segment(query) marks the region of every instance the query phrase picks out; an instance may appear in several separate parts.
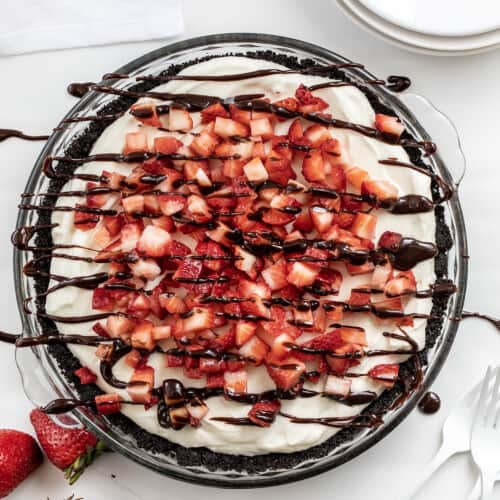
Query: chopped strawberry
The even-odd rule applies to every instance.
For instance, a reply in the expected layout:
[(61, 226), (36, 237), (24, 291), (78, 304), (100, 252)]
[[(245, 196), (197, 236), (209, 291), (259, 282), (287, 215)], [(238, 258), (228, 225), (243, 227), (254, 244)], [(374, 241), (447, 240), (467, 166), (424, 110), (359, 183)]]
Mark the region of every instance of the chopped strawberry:
[(120, 315), (112, 315), (107, 318), (106, 323), (106, 329), (110, 337), (115, 338), (119, 338), (131, 332), (135, 325), (135, 322), (130, 319)]
[(224, 374), (224, 388), (225, 392), (229, 395), (243, 393), (247, 392), (247, 384), (248, 376), (247, 372), (243, 370), (231, 372), (226, 371)]
[(122, 228), (124, 223), (123, 217), (117, 216), (104, 216), (103, 221), (104, 225), (108, 231), (110, 237), (114, 237), (120, 234)]
[(169, 249), (169, 245), (171, 241), (171, 237), (169, 233), (158, 227), (151, 225), (145, 228), (137, 244), (137, 249), (139, 253), (152, 257), (160, 257), (166, 255)]
[(207, 374), (220, 373), (225, 370), (225, 362), (224, 360), (208, 358), (201, 358), (199, 364), (200, 371)]
[(244, 272), (252, 279), (256, 279), (257, 275), (257, 266), (256, 268), (257, 261), (257, 257), (256, 257), (239, 246), (234, 246), (234, 254), (237, 259), (239, 259), (235, 261), (235, 267), (240, 270)]
[(148, 146), (147, 135), (142, 132), (131, 132), (126, 134), (125, 139), (125, 145), (123, 151), (124, 154), (127, 154), (137, 152), (144, 152), (148, 151)]
[(264, 213), (262, 217), (262, 221), (269, 225), (276, 226), (284, 226), (288, 224), (294, 220), (294, 215), (277, 209), (271, 208)]
[(271, 291), (269, 287), (265, 283), (261, 282), (255, 282), (248, 280), (244, 279), (239, 281), (238, 285), (238, 289), (242, 297), (249, 298), (252, 296), (256, 296), (260, 297), (264, 299), (271, 299)]
[(399, 320), (403, 313), (403, 306), (402, 302), (401, 297), (397, 296), (395, 297), (391, 297), (375, 301), (373, 305), (378, 316), (382, 318), (393, 318)]
[(145, 294), (139, 293), (134, 293), (131, 298), (128, 305), (127, 312), (131, 314), (136, 318), (140, 319), (144, 319), (150, 312), (151, 308), (149, 298)]
[(331, 137), (325, 140), (325, 141), (321, 143), (320, 148), (322, 152), (328, 155), (335, 156), (340, 156), (341, 154), (341, 147), (340, 143), (337, 139), (333, 138), (330, 136)]
[(207, 388), (211, 389), (212, 388), (223, 388), (224, 384), (225, 378), (223, 373), (208, 373), (206, 379), (206, 384)]
[(136, 368), (142, 361), (143, 358), (140, 352), (136, 349), (132, 349), (125, 357), (124, 359), (125, 363), (126, 364), (132, 368)]
[(393, 138), (398, 139), (404, 131), (405, 127), (398, 118), (394, 116), (390, 116), (383, 114), (375, 114), (375, 125), (376, 129), (383, 133), (383, 134)]
[(313, 95), (310, 89), (309, 89), (302, 84), (297, 88), (295, 96), (299, 102), (299, 111), (303, 113), (314, 113), (322, 111), (330, 106), (320, 98)]
[(176, 138), (172, 136), (160, 136), (154, 138), (154, 148), (157, 153), (170, 154), (177, 152), (178, 149), (183, 146), (183, 143)]
[(307, 286), (311, 286), (314, 282), (319, 272), (318, 268), (309, 264), (302, 262), (294, 262), (288, 264), (288, 270), (287, 281), (298, 288), (302, 288)]
[(356, 275), (367, 274), (372, 273), (374, 269), (374, 265), (371, 261), (367, 261), (366, 263), (360, 265), (356, 265), (352, 264), (349, 262), (346, 263), (346, 267), (347, 271), (350, 275)]
[(310, 216), (314, 226), (318, 232), (322, 233), (326, 231), (331, 228), (333, 222), (334, 214), (330, 211), (320, 206), (314, 206), (309, 209)]
[(201, 111), (201, 121), (204, 125), (213, 121), (218, 117), (229, 118), (229, 114), (226, 110), (222, 105), (222, 104), (218, 102), (209, 106)]
[(181, 314), (187, 311), (187, 308), (184, 302), (180, 297), (175, 296), (171, 296), (168, 294), (160, 295), (160, 306), (166, 309), (169, 314)]
[(313, 150), (308, 153), (304, 158), (302, 165), (302, 171), (304, 176), (307, 181), (312, 182), (316, 182), (320, 183), (325, 181), (326, 176), (323, 157), (320, 151)]
[(161, 127), (161, 122), (157, 114), (156, 106), (152, 103), (137, 103), (131, 106), (130, 110), (135, 118), (139, 121), (146, 125), (154, 127)]
[(268, 179), (269, 175), (265, 167), (260, 158), (253, 158), (252, 160), (243, 166), (243, 170), (245, 175), (250, 182), (262, 182)]
[(199, 307), (192, 310), (192, 313), (188, 317), (183, 320), (183, 329), (185, 333), (195, 332), (212, 328), (215, 324), (215, 314), (213, 310), (209, 308), (201, 308)]
[(193, 121), (188, 111), (183, 107), (175, 105), (170, 105), (169, 114), (169, 130), (176, 131), (188, 131), (192, 129), (193, 125)]
[(157, 278), (161, 273), (161, 268), (154, 259), (148, 258), (140, 258), (132, 262), (129, 263), (130, 271), (131, 269), (133, 275), (139, 278), (144, 278), (150, 280)]
[(277, 400), (270, 401), (260, 401), (254, 404), (248, 413), (248, 418), (255, 424), (262, 427), (269, 427), (274, 420), (276, 415), (279, 411), (281, 407), (281, 403)]
[(231, 119), (236, 121), (242, 124), (247, 125), (249, 126), (252, 115), (251, 111), (243, 110), (232, 104), (231, 104), (229, 108), (230, 108), (230, 113)]
[(410, 293), (416, 292), (417, 288), (416, 280), (414, 275), (412, 271), (405, 272), (400, 272), (394, 277), (387, 282), (384, 288), (384, 293), (389, 297), (402, 295)]
[[(74, 224), (79, 230), (86, 231), (95, 228), (100, 218), (98, 214), (88, 212), (84, 210), (74, 210)], [(82, 209), (89, 208), (84, 205), (80, 204), (76, 204), (75, 207), (76, 209), (80, 208)]]
[(371, 280), (371, 288), (378, 290), (384, 290), (386, 284), (392, 277), (392, 273), (393, 271), (392, 266), (388, 260), (386, 263), (376, 265), (373, 272)]
[(186, 205), (186, 199), (184, 196), (178, 195), (161, 194), (157, 196), (159, 204), (160, 209), (163, 214), (168, 216), (173, 215), (183, 210)]
[(341, 228), (346, 229), (350, 228), (354, 220), (355, 216), (355, 214), (348, 213), (346, 212), (341, 212), (343, 213), (334, 214), (333, 220), (333, 224), (337, 225)]
[(327, 394), (339, 396), (347, 397), (350, 392), (352, 381), (346, 378), (338, 377), (334, 375), (329, 375), (326, 380), (325, 385), (324, 392)]
[(299, 214), (297, 215), (293, 224), (294, 228), (305, 233), (312, 231), (314, 228), (314, 226), (309, 210), (304, 210)]
[[(225, 176), (231, 179), (244, 175), (244, 171), (243, 168), (246, 163), (242, 160), (231, 159), (223, 161), (223, 171)], [(210, 200), (209, 203), (210, 205)]]
[(97, 377), (88, 367), (82, 367), (74, 371), (74, 375), (78, 377), (80, 380), (80, 384), (84, 385), (96, 383)]
[(344, 326), (339, 329), (341, 336), (342, 340), (347, 344), (351, 344), (357, 346), (367, 346), (367, 341), (366, 334), (365, 330), (361, 328)]
[(144, 209), (144, 196), (137, 194), (131, 196), (123, 197), (121, 201), (125, 212), (130, 214), (142, 212)]
[(263, 270), (261, 274), (263, 279), (272, 291), (280, 290), (281, 289), (288, 285), (287, 276), (286, 278), (287, 272), (286, 262), (284, 259), (280, 259), (280, 260)]
[(285, 98), (280, 100), (273, 103), (275, 107), (283, 108), (289, 111), (293, 112), (297, 111), (299, 104), (298, 100), (292, 97), (288, 97), (290, 98)]
[(399, 364), (381, 364), (376, 366), (369, 370), (368, 375), (375, 380), (379, 382), (383, 385), (388, 388), (392, 388), (397, 380), (399, 373)]
[(397, 198), (398, 194), (398, 188), (388, 181), (366, 180), (362, 182), (361, 191), (362, 195), (370, 195), (375, 197), (378, 202), (383, 201), (389, 199), (393, 199)]
[(283, 334), (279, 335), (274, 339), (271, 350), (272, 356), (277, 359), (282, 359), (287, 356), (291, 355), (291, 348), (288, 344), (293, 344), (294, 339), (289, 335), (285, 333), (281, 333)]
[(141, 235), (142, 231), (142, 226), (138, 223), (127, 223), (122, 227), (121, 232), (121, 250), (125, 252), (129, 252), (135, 249)]
[(275, 383), (278, 388), (285, 390), (291, 389), (297, 385), (301, 379), (302, 375), (305, 373), (306, 367), (304, 363), (296, 358), (292, 357), (289, 357), (279, 361), (279, 364), (274, 363), (267, 363), (266, 366), (268, 372), (271, 378)]
[(121, 399), (120, 395), (116, 394), (103, 394), (95, 396), (95, 402), (98, 414), (101, 415), (107, 415), (120, 412), (121, 408)]
[(258, 365), (262, 362), (268, 353), (269, 349), (266, 343), (261, 340), (258, 336), (252, 336), (247, 342), (240, 347), (239, 353), (246, 358), (252, 359), (254, 364)]
[(352, 166), (354, 167), (348, 167), (345, 172), (346, 178), (349, 183), (356, 189), (360, 190), (364, 182), (369, 180), (369, 175), (367, 171), (358, 167)]
[(262, 137), (263, 142), (272, 138), (274, 134), (274, 130), (270, 120), (267, 118), (261, 118), (259, 119), (252, 119), (250, 122), (250, 128), (251, 136), (256, 137)]
[(249, 127), (233, 119), (218, 117), (216, 117), (214, 129), (214, 133), (223, 138), (240, 137), (248, 137), (250, 133)]
[(216, 148), (218, 143), (218, 139), (216, 135), (212, 132), (207, 130), (202, 130), (193, 140), (190, 145), (190, 149), (192, 149), (196, 154), (206, 156), (210, 155), (214, 152)]
[(251, 339), (254, 335), (256, 331), (257, 327), (256, 323), (248, 321), (238, 321), (235, 327), (235, 342), (238, 347), (240, 347)]
[(341, 334), (340, 329), (336, 329), (329, 332), (319, 335), (315, 337), (306, 344), (306, 346), (315, 349), (327, 351), (334, 351), (339, 348), (343, 346), (345, 342), (342, 338)]
[(351, 229), (352, 233), (361, 238), (372, 240), (375, 236), (377, 217), (371, 214), (361, 213), (355, 214), (355, 217)]
[(337, 294), (340, 290), (343, 280), (342, 274), (338, 270), (326, 268), (322, 268), (316, 278), (316, 281), (320, 284), (322, 289), (327, 290), (331, 294)]
[(99, 310), (113, 311), (115, 304), (113, 298), (106, 288), (99, 287), (94, 289), (92, 296), (92, 308)]
[(314, 148), (320, 148), (326, 141), (330, 141), (332, 139), (331, 135), (326, 127), (322, 125), (318, 124), (313, 124), (304, 131), (304, 135), (308, 140)]
[(378, 242), (378, 246), (383, 249), (387, 250), (391, 252), (396, 252), (399, 250), (402, 237), (403, 236), (399, 233), (389, 231), (385, 231), (380, 237)]
[(132, 401), (146, 404), (150, 402), (154, 385), (154, 369), (150, 366), (145, 366), (136, 368), (131, 376), (129, 385), (127, 391)]

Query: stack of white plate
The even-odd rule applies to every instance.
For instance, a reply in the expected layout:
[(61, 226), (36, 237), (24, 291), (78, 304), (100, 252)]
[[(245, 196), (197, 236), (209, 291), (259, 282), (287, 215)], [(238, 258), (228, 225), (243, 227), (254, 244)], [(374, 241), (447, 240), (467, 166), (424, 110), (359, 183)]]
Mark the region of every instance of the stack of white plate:
[(337, 0), (338, 6), (349, 18), (368, 31), (400, 47), (417, 52), (435, 55), (463, 55), (476, 53), (500, 47), (500, 0)]

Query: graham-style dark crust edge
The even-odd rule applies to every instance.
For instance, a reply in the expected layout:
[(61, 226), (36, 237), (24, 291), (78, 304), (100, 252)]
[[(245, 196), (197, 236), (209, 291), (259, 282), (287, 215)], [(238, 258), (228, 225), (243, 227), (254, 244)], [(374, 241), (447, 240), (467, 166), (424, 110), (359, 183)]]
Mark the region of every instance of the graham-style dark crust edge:
[[(146, 431), (122, 414), (115, 414), (107, 417), (110, 423), (124, 433), (133, 436), (138, 446), (150, 452), (163, 454), (174, 458), (179, 465), (192, 468), (202, 467), (212, 471), (218, 470), (242, 472), (253, 475), (274, 470), (288, 470), (310, 460), (321, 458), (329, 454), (338, 447), (351, 441), (359, 431), (353, 428), (346, 428), (321, 444), (302, 451), (290, 453), (275, 453), (253, 456), (231, 455), (214, 452), (204, 447), (196, 448), (187, 448)], [(62, 373), (74, 385), (82, 399), (90, 399), (103, 392), (95, 385), (81, 385), (73, 372), (81, 366), (79, 360), (63, 345), (53, 345), (48, 347), (49, 352), (55, 359)], [(440, 252), (435, 260), (435, 271), (438, 280), (447, 280), (447, 253), (452, 245), (451, 233), (445, 221), (443, 207), (439, 206), (435, 209), (436, 225), (436, 243)], [(434, 297), (431, 315), (437, 319), (428, 320), (426, 331), (426, 348), (417, 355), (421, 364), (426, 366), (428, 350), (433, 347), (441, 334), (448, 297)], [(91, 122), (87, 128), (71, 142), (65, 154), (72, 157), (83, 157), (89, 153), (93, 144), (110, 123), (105, 121)], [(284, 65), (292, 69), (305, 68), (314, 64), (312, 59), (299, 59), (267, 51), (256, 51), (243, 54), (225, 54), (230, 55), (243, 55), (250, 58), (262, 59)], [(403, 384), (399, 381), (393, 389), (386, 391), (362, 412), (385, 413), (395, 400), (404, 393)], [(136, 99), (119, 97), (99, 110), (98, 114), (124, 112)], [(376, 112), (394, 115), (393, 111), (382, 104), (370, 89), (364, 88), (364, 92)], [(52, 240), (50, 230), (38, 231), (35, 241), (36, 246), (50, 246)], [(173, 65), (161, 73), (165, 75), (174, 75), (186, 67), (211, 58), (197, 59), (181, 65)], [(401, 378), (416, 376), (415, 364), (410, 360), (400, 365)], [(428, 169), (422, 159), (420, 151), (415, 148), (406, 148), (413, 163)], [(64, 180), (52, 179), (48, 188), (49, 192), (59, 192), (65, 184)], [(43, 293), (48, 287), (48, 278), (35, 279), (36, 293)], [(51, 321), (39, 318), (43, 331), (57, 332), (56, 325)], [(339, 69), (330, 72), (327, 76), (346, 81), (350, 79)], [(144, 82), (131, 88), (138, 91), (147, 90), (155, 86), (155, 82)], [(38, 224), (50, 223), (50, 212), (38, 212)], [(68, 163), (57, 166), (59, 172), (71, 173), (77, 167)], [(50, 259), (40, 262), (40, 270), (49, 271)], [(45, 306), (45, 296), (37, 301), (37, 308), (43, 311)], [(432, 192), (435, 201), (438, 196), (438, 186), (433, 181)], [(54, 204), (56, 199), (44, 198), (42, 202), (45, 206)], [(41, 256), (42, 252), (34, 252), (34, 257)], [(405, 131), (407, 138), (412, 137)]]

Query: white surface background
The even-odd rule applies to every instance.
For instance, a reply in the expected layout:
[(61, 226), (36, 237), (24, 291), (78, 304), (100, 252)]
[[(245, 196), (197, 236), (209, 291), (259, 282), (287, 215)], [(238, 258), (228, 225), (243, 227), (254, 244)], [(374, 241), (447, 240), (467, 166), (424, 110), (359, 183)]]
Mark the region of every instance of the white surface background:
[[(246, 2), (230, 0), (185, 0), (186, 37), (225, 32), (261, 32), (291, 36), (321, 45), (367, 65), (369, 70), (382, 78), (390, 74), (409, 75), (414, 83), (414, 90), (426, 96), (455, 122), (460, 133), (468, 161), (468, 171), (460, 192), (467, 225), (471, 257), (467, 309), (499, 314), (498, 287), (500, 272), (497, 258), (500, 241), (498, 217), (500, 193), (500, 167), (498, 162), (500, 99), (500, 51), (467, 57), (443, 58), (417, 55), (393, 47), (365, 33), (343, 16), (332, 2), (324, 0), (255, 0)], [(488, 363), (497, 362), (500, 356), (500, 336), (493, 327), (477, 320), (468, 320), (462, 324), (448, 360), (433, 387), (442, 397), (443, 409), (434, 416), (425, 416), (415, 411), (390, 435), (361, 456), (337, 469), (300, 483), (257, 491), (231, 491), (210, 489), (181, 483), (152, 473), (116, 454), (105, 455), (73, 488), (65, 485), (62, 474), (47, 462), (12, 494), (12, 500), (61, 500), (74, 493), (88, 500), (129, 499), (115, 484), (123, 482), (146, 499), (189, 500), (201, 497), (208, 499), (249, 499), (257, 495), (276, 500), (296, 500), (306, 498), (337, 500), (403, 500), (408, 486), (439, 447), (441, 423), (458, 397), (482, 375)], [(68, 82), (94, 80), (144, 53), (168, 43), (160, 41), (34, 54), (0, 59), (0, 127), (17, 128), (34, 133), (47, 133), (75, 102), (64, 90)], [(0, 144), (1, 158), (0, 207), (0, 276), (4, 284), (0, 328), (10, 332), (18, 332), (20, 326), (13, 288), (9, 236), (14, 227), (19, 195), (42, 145), (11, 139)], [(1, 395), (0, 428), (9, 427), (32, 432), (28, 416), (31, 408), (23, 394), (14, 364), (12, 346), (0, 345), (0, 382)], [(447, 463), (418, 496), (418, 500), (442, 498), (458, 500), (466, 499), (476, 474), (468, 456), (459, 456)]]

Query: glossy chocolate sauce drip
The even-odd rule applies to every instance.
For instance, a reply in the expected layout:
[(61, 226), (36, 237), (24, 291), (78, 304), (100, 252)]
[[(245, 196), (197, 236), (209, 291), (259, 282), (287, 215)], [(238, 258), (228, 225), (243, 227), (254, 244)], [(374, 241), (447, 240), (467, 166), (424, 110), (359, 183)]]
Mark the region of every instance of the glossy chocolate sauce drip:
[(391, 158), (380, 160), (379, 161), (380, 164), (409, 168), (429, 177), (435, 181), (439, 186), (443, 193), (441, 197), (438, 201), (439, 204), (452, 198), (455, 193), (455, 189), (451, 186), (440, 176), (431, 171), (418, 166), (411, 163), (404, 162)]
[(387, 77), (387, 83), (386, 87), (390, 90), (394, 92), (402, 92), (408, 89), (411, 85), (411, 81), (409, 77), (403, 76), (391, 75)]
[(68, 412), (73, 410), (79, 407), (88, 407), (93, 406), (94, 402), (88, 402), (76, 399), (66, 398), (58, 398), (48, 403), (47, 405), (40, 407), (41, 411), (47, 414), (59, 414)]
[(432, 392), (427, 392), (418, 403), (418, 407), (423, 413), (428, 414), (433, 414), (440, 410), (441, 404), (441, 399), (436, 393)]
[(500, 319), (492, 317), (492, 316), (481, 313), (475, 312), (471, 312), (463, 311), (460, 317), (458, 318), (452, 318), (452, 319), (460, 321), (469, 318), (473, 318), (482, 319), (488, 322), (494, 326), (499, 330), (500, 330)]
[(37, 141), (46, 140), (51, 136), (47, 135), (32, 135), (26, 134), (21, 131), (13, 129), (0, 129), (0, 142), (12, 137), (30, 141)]
[(407, 271), (411, 269), (420, 262), (435, 257), (439, 252), (435, 244), (430, 242), (425, 242), (408, 237), (402, 237), (398, 250), (392, 253), (392, 263), (395, 268), (402, 271)]
[(93, 82), (76, 82), (68, 85), (67, 90), (68, 93), (74, 97), (80, 98), (82, 97), (90, 90), (91, 86), (95, 85), (95, 83)]
[[(112, 343), (116, 342), (116, 339), (111, 339), (106, 337), (71, 334), (44, 334), (39, 336), (27, 337), (18, 336), (15, 342), (16, 347), (30, 347), (42, 345), (69, 344), (92, 346), (98, 346), (104, 343)], [(4, 340), (1, 337), (0, 340)]]
[(128, 382), (122, 381), (116, 378), (113, 373), (113, 367), (119, 360), (125, 356), (132, 350), (132, 346), (123, 346), (113, 349), (113, 350), (109, 360), (102, 360), (100, 363), (100, 373), (106, 383), (107, 383), (113, 387), (120, 389), (124, 389), (131, 386), (139, 386), (144, 384), (144, 382), (137, 381), (135, 382)]

